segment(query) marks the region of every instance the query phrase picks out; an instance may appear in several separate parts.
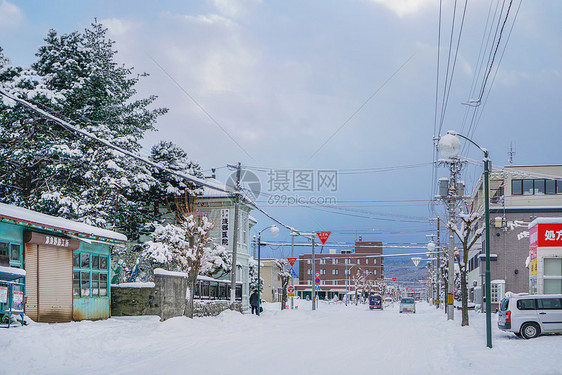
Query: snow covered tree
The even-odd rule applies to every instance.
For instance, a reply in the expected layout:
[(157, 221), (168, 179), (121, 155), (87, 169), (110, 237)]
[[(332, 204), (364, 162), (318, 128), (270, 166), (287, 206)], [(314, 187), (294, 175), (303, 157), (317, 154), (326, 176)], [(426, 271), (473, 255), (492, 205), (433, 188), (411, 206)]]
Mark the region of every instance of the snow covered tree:
[[(187, 182), (182, 178), (171, 174), (159, 168), (151, 167), (151, 172), (155, 182), (150, 189), (147, 197), (152, 207), (154, 217), (160, 217), (159, 212), (168, 205), (173, 205), (176, 197), (181, 197), (185, 194), (186, 190), (196, 194), (197, 189), (194, 185)], [(200, 167), (196, 162), (191, 161), (188, 157), (186, 152), (180, 147), (171, 142), (165, 141), (161, 141), (151, 148), (150, 160), (163, 166), (170, 170), (199, 177), (203, 177)]]
[(257, 290), (258, 290), (258, 286), (260, 288), (260, 292), (264, 291), (263, 290), (263, 278), (260, 277), (260, 283), (258, 283), (258, 263), (256, 259), (252, 257), (250, 257), (249, 262), (249, 285), (250, 291)]
[[(0, 201), (13, 203), (42, 212), (105, 227), (114, 227), (122, 231), (133, 241), (137, 239), (151, 212), (142, 198), (156, 182), (149, 168), (99, 144), (95, 141), (70, 132), (18, 104), (4, 102), (0, 111), (0, 153), (3, 158), (0, 176)], [(112, 41), (106, 38), (106, 29), (96, 22), (82, 33), (76, 32), (60, 35), (51, 29), (36, 55), (37, 59), (30, 69), (8, 68), (5, 58), (0, 59), (0, 79), (3, 86), (11, 92), (33, 103), (91, 133), (135, 153), (141, 149), (140, 142), (146, 131), (152, 130), (156, 119), (165, 113), (166, 109), (149, 109), (156, 96), (135, 100), (135, 86), (141, 77), (133, 75), (132, 70), (119, 65), (114, 61), (115, 53)]]
[(151, 234), (152, 240), (146, 243), (145, 256), (150, 259), (165, 266), (168, 270), (186, 272), (189, 290), (188, 307), (187, 311), (190, 318), (193, 318), (194, 291), (196, 286), (197, 276), (201, 274), (209, 275), (224, 267), (223, 259), (226, 248), (220, 245), (216, 245), (210, 234), (215, 224), (204, 214), (197, 210), (196, 197), (185, 195), (183, 201), (176, 199), (175, 223), (155, 224), (155, 231)]
[(285, 309), (288, 297), (287, 290), (291, 277), (290, 271), (287, 271), (289, 264), (288, 260), (283, 258), (284, 259), (275, 259), (275, 265), (279, 268), (280, 272), (279, 271), (278, 276), (281, 282), (282, 293), (281, 306), (281, 310)]
[[(461, 212), (457, 216), (460, 226), (455, 222), (450, 221), (447, 226), (453, 230), (456, 235), (461, 242), (462, 248), (457, 250), (455, 254), (459, 270), (462, 310), (462, 320), (461, 325), (465, 326), (469, 325), (468, 310), (468, 258), (469, 252), (472, 247), (480, 238), (485, 230), (485, 226), (478, 226), (483, 213), (482, 211), (474, 211), (469, 213)], [(464, 208), (468, 212), (468, 206)]]

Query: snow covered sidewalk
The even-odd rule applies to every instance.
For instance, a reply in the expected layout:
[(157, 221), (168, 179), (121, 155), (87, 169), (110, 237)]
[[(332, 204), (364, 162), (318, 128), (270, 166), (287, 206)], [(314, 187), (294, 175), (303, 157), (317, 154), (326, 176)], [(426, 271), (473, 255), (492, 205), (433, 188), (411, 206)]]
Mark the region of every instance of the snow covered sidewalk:
[(531, 340), (524, 340), (498, 330), (493, 314), (493, 350), (486, 347), (484, 315), (471, 312), (471, 327), (460, 327), (460, 313), (455, 321), (447, 321), (444, 313), (424, 303), (417, 304), (417, 314), (399, 314), (396, 306), (382, 311), (369, 311), (367, 305), (321, 304), (316, 311), (311, 311), (310, 302), (300, 301), (298, 310), (279, 311), (279, 304), (266, 304), (264, 313), (260, 317), (228, 311), (215, 318), (174, 318), (161, 323), (158, 317), (122, 317), (101, 321), (89, 321), (53, 324), (33, 324), (29, 326), (0, 330), (0, 350), (3, 360), (0, 366), (0, 374), (103, 374), (242, 374), (255, 373), (276, 374), (368, 374), (383, 372), (398, 374), (438, 374), (443, 373), (468, 374), (561, 374), (562, 335), (541, 337)]

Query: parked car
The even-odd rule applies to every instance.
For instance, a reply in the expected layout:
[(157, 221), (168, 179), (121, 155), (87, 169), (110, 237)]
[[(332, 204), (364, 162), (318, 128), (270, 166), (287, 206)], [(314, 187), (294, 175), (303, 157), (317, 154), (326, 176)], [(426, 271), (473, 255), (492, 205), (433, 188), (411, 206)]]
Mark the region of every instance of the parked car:
[(382, 310), (383, 308), (382, 301), (382, 297), (378, 294), (371, 294), (369, 297), (369, 309), (374, 310), (372, 309), (377, 309)]
[(407, 297), (401, 299), (400, 304), (399, 311), (400, 313), (405, 312), (411, 312), (415, 313), (416, 311), (414, 298)]
[(501, 330), (514, 333), (518, 336), (528, 339), (536, 337), (543, 333), (562, 333), (562, 294), (551, 294), (547, 295), (512, 295), (507, 297), (502, 300), (498, 314), (498, 326)]

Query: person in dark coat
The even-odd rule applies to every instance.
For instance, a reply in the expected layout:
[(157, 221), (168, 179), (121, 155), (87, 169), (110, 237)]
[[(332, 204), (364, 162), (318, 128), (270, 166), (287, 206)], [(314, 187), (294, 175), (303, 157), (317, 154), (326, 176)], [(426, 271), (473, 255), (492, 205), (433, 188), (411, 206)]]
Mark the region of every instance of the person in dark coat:
[(257, 315), (259, 298), (257, 290), (254, 290), (250, 297), (249, 301), (251, 306), (251, 312), (253, 315), (255, 311)]

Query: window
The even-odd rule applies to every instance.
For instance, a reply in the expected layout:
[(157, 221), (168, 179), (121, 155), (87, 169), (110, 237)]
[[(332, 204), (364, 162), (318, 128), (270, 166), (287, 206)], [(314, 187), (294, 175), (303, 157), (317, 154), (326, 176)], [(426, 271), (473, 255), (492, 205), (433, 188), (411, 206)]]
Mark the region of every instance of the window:
[(323, 265), (326, 264), (326, 260), (327, 259), (323, 258), (321, 260), (320, 258), (319, 264)]
[(80, 257), (80, 267), (83, 268), (89, 268), (90, 266), (90, 255), (88, 254), (81, 254)]
[(512, 180), (512, 195), (522, 195), (523, 193), (522, 184), (522, 180)]
[(562, 299), (558, 298), (540, 298), (542, 299), (537, 299), (537, 308), (540, 309), (562, 309)]
[(321, 280), (320, 283), (322, 285), (326, 285), (326, 281), (325, 280)]
[(377, 270), (375, 270), (377, 269), (373, 270), (373, 275), (377, 275)]
[(548, 194), (556, 194), (556, 180), (546, 180), (545, 183), (545, 193)]
[(535, 179), (534, 182), (534, 194), (539, 195), (544, 195), (545, 193), (545, 180), (543, 179)]
[(523, 179), (523, 195), (533, 195), (534, 190), (533, 186), (534, 184), (534, 180), (529, 179), (525, 179), (524, 181)]
[(544, 261), (544, 275), (547, 276), (562, 276), (562, 258), (545, 258)]
[(10, 249), (10, 261), (16, 262), (20, 262), (21, 261), (20, 246), (19, 244), (11, 244)]
[(332, 275), (338, 275), (339, 274), (339, 270), (337, 269), (333, 269), (332, 271)]
[(536, 308), (536, 300), (534, 299), (522, 299), (517, 301), (517, 308), (520, 310), (535, 310)]
[(558, 294), (562, 293), (562, 258), (544, 258), (544, 294)]
[(16, 244), (7, 242), (0, 242), (0, 257), (4, 259), (0, 261), (5, 262), (10, 265), (9, 266), (21, 268), (23, 267), (21, 248), (20, 244)]
[(108, 266), (108, 257), (102, 255), (73, 252), (73, 297), (77, 298), (86, 297), (108, 297), (108, 275), (109, 271)]
[(310, 269), (308, 269), (307, 272), (308, 275), (311, 275), (312, 274), (312, 270)]
[(365, 264), (368, 265), (369, 263), (369, 259), (367, 258), (365, 258)]
[(325, 275), (326, 273), (326, 269), (320, 269), (320, 273), (321, 275)]
[(351, 271), (347, 269), (345, 270), (344, 271), (345, 276), (346, 275), (350, 275), (351, 273)]
[(338, 281), (336, 280), (335, 280), (331, 283), (334, 285), (338, 285)]
[(338, 264), (338, 259), (332, 259), (332, 264), (334, 265)]
[(310, 265), (311, 263), (311, 259), (307, 259), (307, 264)]
[(377, 264), (377, 260), (378, 259), (374, 258), (373, 263), (375, 266)]
[(351, 259), (347, 258), (345, 260), (345, 264), (347, 265), (351, 264)]
[(511, 181), (512, 185), (512, 195), (532, 195), (555, 194), (562, 194), (562, 180), (542, 179), (515, 179)]
[(360, 264), (360, 259), (357, 259), (357, 264), (360, 265), (361, 263)]

